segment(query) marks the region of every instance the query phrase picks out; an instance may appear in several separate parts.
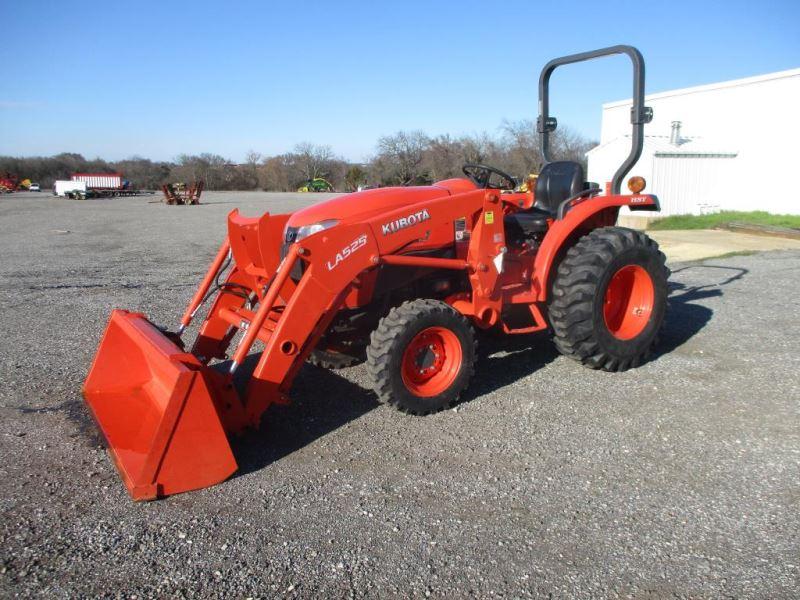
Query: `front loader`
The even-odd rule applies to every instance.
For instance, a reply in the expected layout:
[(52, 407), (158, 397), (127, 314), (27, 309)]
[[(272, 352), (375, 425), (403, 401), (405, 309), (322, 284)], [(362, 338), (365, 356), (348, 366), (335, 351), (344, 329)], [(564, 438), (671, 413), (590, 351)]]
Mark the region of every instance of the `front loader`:
[[(258, 426), (268, 406), (288, 403), (291, 383), (306, 359), (333, 368), (364, 361), (378, 399), (411, 414), (427, 414), (451, 405), (468, 384), (476, 361), (475, 330), (490, 330), (512, 335), (551, 330), (559, 351), (589, 367), (617, 372), (645, 362), (664, 318), (668, 271), (656, 244), (642, 233), (614, 226), (620, 209), (659, 210), (657, 197), (641, 193), (645, 182), (636, 176), (629, 181), (630, 194), (621, 194), (621, 182), (641, 154), (644, 126), (653, 115), (644, 105), (644, 63), (637, 49), (619, 46), (555, 59), (546, 65), (539, 80), (540, 110), (538, 125), (545, 162), (532, 190), (516, 193), (513, 177), (486, 165), (464, 165), (464, 178), (440, 181), (431, 186), (375, 189), (344, 195), (289, 214), (244, 217), (235, 210), (228, 215), (227, 235), (174, 332), (162, 330), (140, 313), (114, 310), (84, 387), (84, 396), (108, 442), (109, 450), (133, 499), (143, 500), (209, 486), (228, 478), (238, 468), (226, 437)], [(634, 78), (631, 151), (605, 191), (586, 181), (580, 163), (552, 160), (548, 140), (557, 123), (549, 114), (549, 79), (555, 67), (620, 52), (632, 59)], [(256, 342), (264, 345), (241, 393), (233, 382)], [(197, 319), (200, 328), (191, 346), (185, 345), (187, 327)]]

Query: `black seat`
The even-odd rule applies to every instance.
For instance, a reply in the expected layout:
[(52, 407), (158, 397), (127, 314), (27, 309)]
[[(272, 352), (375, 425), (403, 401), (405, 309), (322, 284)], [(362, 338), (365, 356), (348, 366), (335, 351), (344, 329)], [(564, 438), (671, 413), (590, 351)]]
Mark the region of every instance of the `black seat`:
[(504, 227), (507, 240), (512, 245), (531, 240), (547, 232), (548, 228), (547, 218), (553, 218), (547, 213), (534, 209), (525, 211), (520, 211), (513, 213), (504, 216)]
[(535, 240), (548, 230), (547, 220), (557, 218), (558, 208), (563, 201), (576, 195), (585, 189), (584, 172), (582, 165), (571, 161), (557, 161), (546, 164), (538, 177), (535, 188), (535, 203), (533, 208), (516, 212), (505, 216), (504, 225), (509, 243), (513, 244), (518, 242)]
[(577, 194), (585, 189), (585, 179), (582, 165), (572, 161), (555, 161), (547, 164), (543, 167), (536, 182), (535, 191), (535, 203), (534, 207), (551, 214), (554, 218), (557, 214), (559, 205), (565, 200)]

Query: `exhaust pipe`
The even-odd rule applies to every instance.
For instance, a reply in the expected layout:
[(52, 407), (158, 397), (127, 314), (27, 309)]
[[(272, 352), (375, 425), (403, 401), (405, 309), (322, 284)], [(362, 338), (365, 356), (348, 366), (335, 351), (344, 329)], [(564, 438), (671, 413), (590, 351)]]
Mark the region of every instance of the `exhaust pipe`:
[(682, 124), (681, 121), (672, 121), (671, 125), (670, 144), (678, 147), (681, 143), (681, 128)]

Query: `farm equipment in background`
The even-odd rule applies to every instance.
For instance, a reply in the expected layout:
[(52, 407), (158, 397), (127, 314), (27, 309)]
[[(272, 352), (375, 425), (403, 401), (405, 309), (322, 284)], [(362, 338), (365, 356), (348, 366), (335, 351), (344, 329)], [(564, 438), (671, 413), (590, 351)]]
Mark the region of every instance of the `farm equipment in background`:
[(529, 173), (525, 178), (523, 182), (517, 187), (516, 191), (525, 193), (530, 192), (534, 190), (536, 185), (536, 181), (539, 175), (534, 173)]
[(87, 187), (87, 196), (92, 197), (113, 197), (136, 196), (144, 194), (151, 194), (154, 192), (148, 191), (142, 191), (134, 188), (130, 181), (125, 179), (122, 173), (74, 173), (71, 178), (73, 182), (85, 182)]
[(16, 177), (8, 173), (7, 172), (4, 176), (0, 177), (0, 193), (10, 193), (18, 190), (19, 184), (19, 179)]
[(164, 195), (164, 202), (170, 205), (195, 205), (200, 204), (200, 197), (204, 188), (204, 181), (197, 181), (190, 184), (183, 183), (163, 184), (162, 191)]
[(318, 177), (308, 181), (296, 191), (301, 192), (336, 192), (332, 184), (323, 178)]
[(75, 199), (135, 196), (146, 194), (150, 194), (154, 192), (137, 190), (132, 185), (130, 181), (124, 179), (122, 173), (74, 173), (69, 180), (58, 180), (54, 182), (53, 195)]
[(0, 193), (9, 193), (17, 191), (29, 191), (32, 184), (31, 180), (27, 178), (21, 180), (16, 176), (7, 173), (0, 178)]
[[(264, 411), (273, 404), (286, 404), (293, 379), (307, 358), (332, 368), (366, 360), (368, 374), (378, 399), (409, 413), (426, 414), (448, 407), (468, 385), (476, 361), (475, 330), (489, 330), (510, 335), (551, 331), (558, 350), (589, 368), (620, 372), (647, 361), (665, 315), (668, 271), (658, 245), (641, 232), (614, 226), (620, 209), (659, 211), (657, 197), (642, 193), (644, 182), (639, 176), (629, 179), (630, 194), (621, 194), (622, 181), (643, 151), (643, 128), (653, 114), (644, 104), (644, 63), (639, 51), (626, 45), (550, 60), (539, 78), (539, 130), (545, 163), (531, 192), (516, 192), (513, 177), (487, 165), (464, 165), (464, 176), (423, 187), (385, 188), (348, 194), (287, 214), (244, 217), (235, 209), (228, 215), (227, 234), (174, 332), (154, 325), (144, 314), (114, 309), (82, 392), (109, 446), (109, 450), (133, 499), (144, 500), (213, 485), (228, 477), (238, 468), (226, 436), (259, 427)], [(555, 67), (613, 54), (626, 54), (633, 63), (632, 151), (614, 175), (608, 195), (586, 179), (580, 163), (552, 160), (548, 137), (558, 124), (549, 114), (549, 79)], [(183, 341), (188, 327), (208, 303), (193, 344)], [(263, 353), (246, 369), (242, 368), (256, 340), (264, 345)], [(245, 371), (248, 379), (241, 395), (233, 379)]]

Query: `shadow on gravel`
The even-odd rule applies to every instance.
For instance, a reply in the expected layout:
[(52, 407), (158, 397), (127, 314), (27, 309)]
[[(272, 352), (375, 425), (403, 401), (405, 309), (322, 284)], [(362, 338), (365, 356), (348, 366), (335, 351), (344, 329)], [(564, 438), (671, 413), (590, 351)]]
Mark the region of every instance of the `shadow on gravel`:
[[(68, 436), (79, 438), (86, 447), (92, 448), (106, 445), (105, 439), (99, 430), (87, 407), (81, 399), (70, 399), (53, 406), (35, 407), (37, 406), (15, 408), (23, 415), (30, 415), (54, 413), (64, 415), (68, 421), (74, 425), (77, 431)], [(23, 429), (20, 435), (26, 435)]]
[[(290, 394), (293, 402), (286, 406), (272, 405), (264, 415), (261, 426), (257, 432), (249, 432), (239, 439), (231, 438), (231, 445), (240, 468), (234, 477), (259, 470), (358, 418), (379, 406), (374, 393), (340, 376), (336, 372), (306, 364), (296, 378)], [(261, 355), (249, 356), (241, 371), (248, 372), (254, 367)]]
[[(296, 378), (291, 392), (292, 404), (285, 406), (273, 406), (265, 413), (260, 430), (230, 440), (239, 468), (234, 477), (260, 470), (369, 412), (379, 406), (373, 392), (340, 376), (336, 372), (306, 364)], [(462, 404), (516, 382), (550, 363), (559, 355), (547, 332), (506, 337), (484, 334), (479, 337), (479, 358), (471, 385), (462, 396)], [(721, 281), (691, 286), (675, 282), (670, 284), (670, 307), (660, 343), (653, 358), (669, 353), (683, 344), (700, 331), (711, 319), (714, 311), (695, 302), (723, 295), (723, 287), (744, 277), (749, 271), (743, 268), (701, 264), (685, 266), (672, 272), (678, 273), (692, 269), (726, 270), (731, 273)], [(62, 411), (78, 425), (81, 434), (92, 444), (98, 443), (100, 437), (92, 425), (88, 413), (80, 402), (74, 401), (50, 408), (30, 408), (24, 412)], [(260, 358), (260, 354), (249, 355), (238, 375), (239, 384), (246, 381)]]
[[(369, 412), (379, 406), (373, 390), (358, 385), (332, 371), (306, 364), (295, 380), (291, 392), (292, 403), (286, 406), (274, 405), (267, 410), (259, 430), (230, 440), (239, 468), (234, 477), (260, 470)], [(508, 338), (487, 338), (480, 341), (480, 358), (477, 363), (475, 377), (458, 404), (463, 404), (514, 382), (552, 361), (558, 354), (547, 335), (535, 334)], [(240, 370), (241, 380), (247, 381), (261, 354), (250, 355)], [(501, 351), (502, 356), (491, 356)]]
[(559, 354), (547, 332), (540, 332), (532, 334), (507, 336), (486, 334), (480, 335), (478, 349), (479, 357), (475, 367), (475, 375), (467, 389), (463, 394), (458, 404), (462, 404), (516, 382), (552, 362)]
[(708, 298), (719, 297), (723, 295), (722, 287), (741, 279), (750, 271), (745, 268), (714, 265), (698, 264), (682, 267), (672, 271), (672, 275), (691, 270), (722, 270), (728, 272), (721, 281), (691, 286), (676, 282), (669, 282), (670, 291), (669, 304), (665, 325), (662, 330), (661, 340), (656, 349), (653, 359), (669, 353), (684, 344), (701, 330), (711, 319), (713, 312), (710, 308), (694, 303)]

